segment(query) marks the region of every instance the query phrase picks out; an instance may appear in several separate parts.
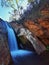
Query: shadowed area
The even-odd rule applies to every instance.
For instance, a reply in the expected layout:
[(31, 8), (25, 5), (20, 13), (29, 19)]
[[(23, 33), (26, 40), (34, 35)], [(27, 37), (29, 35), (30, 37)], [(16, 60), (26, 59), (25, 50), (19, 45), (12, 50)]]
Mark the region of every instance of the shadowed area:
[[(10, 51), (10, 54), (8, 53), (7, 54), (9, 54), (9, 55), (11, 54), (12, 57), (12, 60), (13, 60), (14, 64), (11, 63), (11, 64), (9, 64), (9, 65), (39, 65), (40, 64), (40, 65), (49, 65), (49, 54), (47, 53), (41, 55), (41, 56), (37, 55), (35, 52), (32, 51), (28, 51), (28, 50), (22, 50), (22, 49), (18, 49), (18, 45), (17, 45), (18, 44), (15, 36), (15, 34), (13, 30), (7, 23), (5, 23), (5, 21), (2, 20), (2, 24), (4, 24), (5, 26), (8, 25), (8, 28), (7, 29), (11, 30), (6, 33), (10, 34), (8, 38), (9, 41), (8, 41), (8, 47), (7, 48), (9, 47), (9, 51), (8, 50), (4, 52), (4, 55), (8, 51), (9, 52)], [(13, 35), (13, 37), (10, 37), (11, 35)], [(4, 50), (5, 48), (3, 48), (3, 44), (2, 47)], [(5, 65), (8, 65), (8, 64), (5, 64)], [(14, 41), (12, 40), (15, 39)], [(12, 43), (10, 43), (11, 41)], [(4, 60), (2, 61), (3, 62)], [(16, 45), (14, 46), (14, 45)], [(1, 22), (1, 21), (0, 21)], [(5, 25), (6, 24), (6, 25)], [(6, 28), (6, 27), (5, 27)], [(16, 40), (16, 41), (15, 40)], [(13, 42), (12, 42), (13, 41)], [(14, 41), (15, 41), (15, 42)], [(1, 43), (2, 44), (2, 43)], [(6, 44), (7, 44), (7, 43)], [(16, 48), (15, 48), (16, 47)], [(9, 57), (9, 56), (8, 56)], [(10, 57), (11, 58), (11, 57)], [(8, 59), (9, 60), (9, 59)], [(5, 61), (6, 62), (6, 61)], [(8, 63), (8, 62), (7, 63)]]
[[(49, 65), (49, 0), (40, 0), (39, 4), (35, 5), (35, 3), (34, 5), (32, 1), (30, 5), (34, 7), (31, 7), (30, 9), (30, 6), (28, 10), (24, 12), (24, 19), (22, 15), (22, 20), (17, 21), (13, 21), (9, 23), (1, 19), (0, 20), (0, 65), (40, 65), (38, 64), (43, 65)], [(41, 53), (39, 56), (36, 52), (37, 49), (38, 50), (37, 48), (39, 48), (39, 50), (38, 53), (40, 50), (43, 51), (40, 49), (44, 48), (45, 46), (45, 50), (42, 52)], [(36, 48), (36, 49), (34, 47), (32, 43), (37, 44), (38, 41), (38, 44)], [(24, 35), (20, 34), (20, 35), (19, 37), (19, 33), (24, 33), (22, 34)], [(25, 32), (28, 30), (30, 32)], [(31, 34), (28, 33), (31, 32)], [(43, 43), (44, 47), (42, 45)], [(4, 16), (6, 16), (5, 14)], [(22, 29), (23, 27), (23, 31)]]

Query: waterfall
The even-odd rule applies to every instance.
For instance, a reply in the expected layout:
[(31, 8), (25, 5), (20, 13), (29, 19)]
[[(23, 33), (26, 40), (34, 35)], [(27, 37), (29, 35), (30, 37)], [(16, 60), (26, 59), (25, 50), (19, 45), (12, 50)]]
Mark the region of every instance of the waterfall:
[(10, 52), (15, 51), (19, 50), (18, 49), (17, 41), (13, 30), (10, 26), (6, 23), (8, 34), (8, 43), (10, 51)]

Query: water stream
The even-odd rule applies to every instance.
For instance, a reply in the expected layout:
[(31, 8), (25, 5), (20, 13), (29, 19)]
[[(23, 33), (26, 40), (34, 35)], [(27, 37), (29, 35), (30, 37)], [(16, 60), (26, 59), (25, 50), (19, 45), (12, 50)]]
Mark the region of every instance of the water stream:
[(15, 51), (19, 50), (18, 49), (17, 41), (15, 35), (14, 31), (13, 30), (10, 26), (9, 27), (7, 23), (6, 23), (8, 34), (8, 43), (10, 51), (10, 52)]

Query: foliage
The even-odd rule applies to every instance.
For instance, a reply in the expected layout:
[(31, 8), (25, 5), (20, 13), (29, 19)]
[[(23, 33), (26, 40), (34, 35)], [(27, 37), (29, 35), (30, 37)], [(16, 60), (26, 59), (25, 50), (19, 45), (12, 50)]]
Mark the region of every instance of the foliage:
[[(1, 6), (5, 6), (3, 5), (8, 6), (14, 6), (15, 4), (16, 2), (16, 6), (20, 0), (5, 0), (1, 0)], [(36, 1), (34, 0), (28, 0), (29, 3), (32, 2)], [(15, 3), (13, 2), (15, 1)]]
[(34, 0), (28, 0), (29, 3), (32, 2), (36, 1)]
[[(12, 7), (14, 10), (15, 5), (14, 0), (1, 0), (1, 6), (4, 7), (4, 6), (7, 7)], [(17, 5), (18, 1), (18, 0), (15, 0)]]
[[(23, 6), (22, 8), (19, 4), (19, 1), (21, 1), (21, 5), (22, 4), (24, 0), (1, 0), (1, 6), (9, 7), (13, 8), (14, 12), (13, 10), (12, 15), (13, 13), (12, 17), (14, 18), (11, 19), (16, 18), (16, 16), (20, 15), (22, 18), (21, 10), (22, 12)], [(35, 10), (36, 8), (34, 7), (38, 7), (36, 6), (38, 5), (34, 6), (34, 2), (37, 2), (37, 0), (28, 0), (28, 4), (29, 3), (33, 2), (31, 6), (30, 4), (31, 9), (33, 6)], [(20, 14), (17, 15), (18, 12)], [(25, 15), (28, 17), (30, 16)], [(29, 7), (29, 9), (30, 9), (30, 8)], [(17, 10), (17, 13), (16, 12)], [(35, 13), (36, 13), (36, 12), (35, 11)], [(11, 13), (10, 12), (10, 14), (11, 14)], [(27, 14), (27, 13), (26, 12), (26, 14)], [(13, 17), (13, 16), (14, 16), (15, 17)]]

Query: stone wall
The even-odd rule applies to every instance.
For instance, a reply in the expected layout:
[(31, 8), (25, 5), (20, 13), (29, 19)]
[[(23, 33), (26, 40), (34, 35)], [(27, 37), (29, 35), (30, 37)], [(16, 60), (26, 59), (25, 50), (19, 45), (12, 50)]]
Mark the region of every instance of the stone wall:
[(0, 65), (8, 65), (10, 63), (11, 59), (11, 58), (8, 45), (8, 39), (7, 34), (6, 27), (3, 21), (1, 19), (0, 21)]
[(43, 21), (39, 21), (38, 20), (39, 24), (37, 24), (31, 21), (28, 21), (24, 24), (26, 28), (28, 28), (33, 34), (34, 32), (34, 35), (40, 39), (45, 45), (49, 45), (49, 22), (47, 21), (48, 22), (41, 20)]

